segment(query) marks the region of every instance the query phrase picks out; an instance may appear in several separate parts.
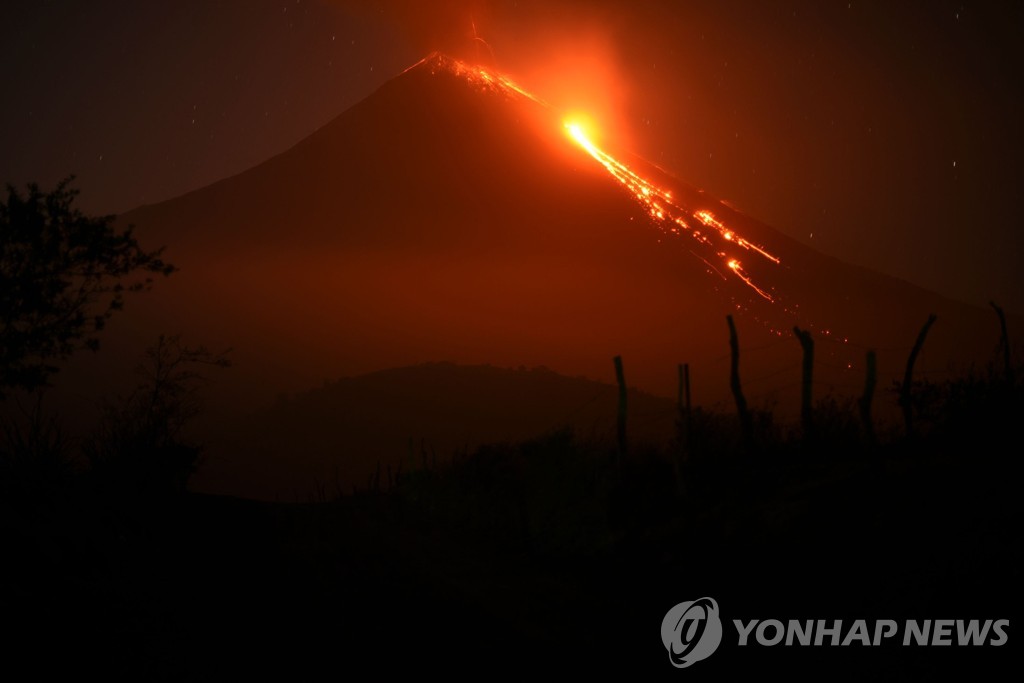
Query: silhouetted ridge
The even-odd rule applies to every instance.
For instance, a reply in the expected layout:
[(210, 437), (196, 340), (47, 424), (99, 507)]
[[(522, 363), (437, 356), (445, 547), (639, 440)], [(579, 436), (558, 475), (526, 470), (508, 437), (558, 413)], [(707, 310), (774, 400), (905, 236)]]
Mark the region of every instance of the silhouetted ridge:
[[(510, 369), (484, 365), (468, 366), (451, 363), (428, 363), (340, 379), (313, 390), (278, 399), (274, 406), (238, 421), (230, 430), (230, 449), (200, 475), (204, 488), (272, 499), (306, 496), (316, 482), (342, 482), (347, 489), (365, 486), (367, 476), (378, 466), (396, 472), (450, 461), (453, 453), (469, 451), (485, 444), (538, 437), (567, 428), (582, 438), (605, 437), (613, 430), (617, 391), (614, 386), (578, 377), (565, 377), (545, 367)], [(630, 416), (635, 418), (636, 441), (663, 441), (671, 436), (677, 411), (671, 401), (635, 391), (630, 393)]]

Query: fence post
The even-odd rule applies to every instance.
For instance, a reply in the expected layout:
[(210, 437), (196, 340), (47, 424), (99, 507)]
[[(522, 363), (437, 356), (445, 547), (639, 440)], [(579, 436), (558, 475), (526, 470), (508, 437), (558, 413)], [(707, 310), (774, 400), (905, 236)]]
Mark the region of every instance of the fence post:
[(686, 436), (686, 443), (688, 451), (690, 446), (690, 436), (692, 424), (692, 408), (690, 383), (689, 366), (687, 362), (684, 367), (685, 401), (685, 414)]
[(990, 301), (990, 304), (999, 318), (1001, 329), (1001, 345), (1003, 350), (1004, 360), (1005, 376), (1008, 384), (1012, 386), (1014, 383), (1014, 374), (1011, 362), (1011, 355), (1005, 314), (1002, 308), (998, 306), (995, 302)]
[(627, 441), (626, 434), (627, 404), (627, 389), (625, 380), (622, 360), (621, 356), (618, 355), (613, 358), (615, 367), (617, 381), (619, 390), (618, 397), (617, 436), (618, 451), (620, 458), (624, 458), (626, 454)]
[(913, 414), (911, 397), (912, 379), (914, 365), (930, 328), (937, 319), (936, 314), (930, 314), (928, 319), (922, 328), (908, 358), (904, 379), (901, 388), (899, 403), (903, 410), (906, 432), (908, 437), (913, 435)]
[(864, 393), (858, 402), (859, 406), (861, 419), (866, 437), (869, 443), (874, 443), (875, 439), (871, 414), (871, 407), (876, 386), (877, 380), (877, 373), (876, 352), (873, 350), (869, 350), (866, 355), (866, 373)]
[(726, 316), (730, 334), (731, 364), (730, 379), (730, 387), (734, 396), (741, 424), (743, 438), (746, 446), (750, 445), (752, 438), (752, 423), (745, 398), (742, 391), (739, 375), (739, 347), (736, 329), (732, 315)]
[(677, 407), (681, 418), (684, 414), (685, 399), (684, 395), (685, 391), (684, 382), (684, 364), (678, 364), (678, 378), (677, 401)]
[(691, 423), (691, 399), (689, 373), (689, 367), (688, 363), (678, 364), (678, 390), (677, 405), (680, 416), (680, 422), (683, 432), (680, 445), (684, 453), (689, 452), (689, 446)]
[(802, 375), (801, 408), (801, 417), (804, 439), (810, 438), (813, 434), (812, 395), (813, 377), (814, 342), (809, 331), (801, 330), (794, 325), (793, 331), (801, 346), (803, 352)]

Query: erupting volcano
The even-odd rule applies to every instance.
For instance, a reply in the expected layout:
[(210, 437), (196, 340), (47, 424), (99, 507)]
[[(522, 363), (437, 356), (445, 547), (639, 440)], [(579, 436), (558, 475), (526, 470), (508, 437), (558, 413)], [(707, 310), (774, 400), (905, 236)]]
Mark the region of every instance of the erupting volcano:
[[(736, 245), (746, 250), (750, 250), (777, 264), (781, 261), (761, 247), (752, 244), (728, 228), (708, 210), (689, 211), (675, 203), (670, 192), (657, 187), (622, 163), (593, 144), (579, 125), (575, 123), (565, 123), (566, 128), (573, 139), (600, 163), (644, 205), (648, 208), (651, 218), (656, 219), (665, 232), (674, 235), (680, 235), (682, 230), (697, 240), (700, 245), (714, 249), (719, 248), (709, 236), (692, 227), (686, 219), (697, 221), (718, 233), (724, 245)], [(739, 260), (726, 251), (715, 251), (714, 255), (722, 259), (728, 269), (766, 300), (774, 301), (772, 296), (752, 282), (745, 273)], [(691, 251), (724, 279), (725, 275), (704, 258)]]
[[(688, 245), (690, 252), (723, 280), (730, 273), (767, 301), (775, 302), (774, 288), (769, 285), (758, 286), (744, 269), (736, 247), (779, 265), (780, 260), (763, 247), (749, 241), (728, 227), (708, 208), (694, 208), (673, 197), (672, 192), (659, 186), (601, 148), (588, 137), (584, 124), (568, 118), (563, 125), (570, 138), (581, 147), (602, 166), (645, 208), (650, 219), (667, 236), (687, 235), (696, 241)], [(521, 96), (551, 110), (551, 105), (533, 95), (509, 78), (493, 72), (482, 66), (474, 66), (436, 53), (410, 68), (426, 65), (433, 71), (445, 70), (464, 79), (480, 88), (501, 92), (508, 96)]]
[(11, 102), (0, 130), (0, 159), (10, 184), (0, 202), (0, 503), (9, 666), (47, 680), (71, 671), (166, 679), (311, 678), (368, 670), (384, 676), (494, 672), (522, 678), (557, 670), (644, 679), (685, 668), (736, 681), (774, 668), (818, 679), (1011, 671), (1015, 652), (1006, 647), (1020, 579), (1018, 426), (1024, 417), (1021, 298), (1012, 258), (1023, 108), (1014, 60), (1024, 13), (915, 3), (736, 3), (453, 0), (431, 3), (231, 0), (208, 3), (8, 3), (0, 28)]
[[(727, 314), (734, 315), (740, 333), (744, 382), (755, 405), (774, 404), (781, 416), (796, 409), (801, 357), (792, 328), (808, 329), (817, 339), (815, 392), (855, 395), (863, 388), (865, 351), (877, 350), (880, 385), (900, 377), (915, 336), (929, 313), (940, 317), (918, 364), (922, 372), (944, 372), (992, 352), (991, 315), (886, 276), (825, 256), (591, 132), (581, 118), (559, 110), (507, 76), (436, 53), (411, 67), (293, 148), (243, 173), (194, 192), (122, 215), (148, 243), (167, 244), (167, 257), (182, 268), (134, 311), (129, 341), (138, 345), (169, 329), (188, 338), (235, 347), (236, 367), (215, 389), (227, 410), (244, 411), (266, 405), (276, 393), (303, 391), (330, 379), (432, 362), (549, 368), (561, 374), (611, 382), (613, 355), (623, 356), (628, 384), (663, 397), (675, 395), (677, 363), (690, 363), (696, 403), (729, 405)], [(106, 345), (108, 365), (93, 362), (83, 371), (97, 376), (138, 353), (115, 329)], [(384, 444), (366, 458), (383, 458), (408, 451), (407, 435)], [(366, 461), (351, 466), (362, 477)]]

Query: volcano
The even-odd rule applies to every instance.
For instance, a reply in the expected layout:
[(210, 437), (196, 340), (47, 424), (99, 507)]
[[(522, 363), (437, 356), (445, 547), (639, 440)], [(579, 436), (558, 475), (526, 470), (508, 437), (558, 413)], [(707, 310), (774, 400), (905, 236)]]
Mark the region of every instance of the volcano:
[(276, 393), (300, 391), (336, 378), (431, 362), (549, 367), (560, 374), (612, 381), (612, 356), (623, 356), (627, 383), (657, 395), (675, 395), (677, 362), (690, 363), (695, 403), (708, 405), (728, 399), (729, 348), (726, 315), (734, 315), (741, 340), (741, 376), (752, 403), (791, 406), (800, 381), (800, 350), (792, 328), (809, 329), (816, 340), (815, 392), (854, 395), (864, 386), (864, 352), (877, 349), (880, 386), (900, 375), (916, 335), (929, 313), (939, 316), (917, 365), (933, 377), (990, 356), (998, 340), (995, 316), (887, 276), (825, 256), (608, 142), (594, 143), (580, 126), (495, 71), (435, 54), (410, 68), (292, 148), (248, 171), (177, 198), (122, 214), (145, 245), (161, 244), (180, 271), (135, 301), (111, 333), (121, 339), (107, 344), (106, 361), (78, 371), (99, 375), (162, 332), (182, 334), (186, 340), (234, 347), (235, 367), (221, 385), (219, 401), (240, 410), (268, 404)]

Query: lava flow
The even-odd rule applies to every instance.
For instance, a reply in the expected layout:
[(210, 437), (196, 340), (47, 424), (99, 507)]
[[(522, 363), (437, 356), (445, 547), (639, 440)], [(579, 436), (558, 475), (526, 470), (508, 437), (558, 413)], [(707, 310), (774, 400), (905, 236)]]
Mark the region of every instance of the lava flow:
[[(780, 263), (779, 259), (760, 246), (754, 244), (737, 234), (708, 210), (688, 211), (674, 202), (671, 193), (656, 186), (598, 147), (589, 139), (580, 125), (568, 121), (565, 126), (570, 137), (592, 156), (646, 208), (649, 214), (665, 232), (677, 236), (687, 233), (705, 246), (716, 247), (709, 235), (691, 226), (691, 221), (695, 221), (715, 231), (723, 241), (755, 253), (776, 264)], [(764, 299), (773, 302), (774, 298), (769, 292), (755, 284), (738, 259), (721, 246), (714, 252), (732, 273)], [(715, 268), (719, 275), (723, 273)]]
[[(729, 272), (769, 302), (775, 302), (775, 297), (765, 287), (759, 286), (744, 268), (739, 258), (742, 253), (737, 248), (778, 265), (781, 260), (758, 245), (739, 235), (707, 209), (691, 210), (681, 206), (668, 191), (660, 188), (593, 143), (579, 123), (568, 121), (564, 125), (569, 136), (612, 175), (645, 209), (657, 227), (667, 234), (677, 237), (688, 235), (700, 243), (703, 255), (690, 251), (726, 280)], [(444, 70), (466, 79), (482, 89), (502, 92), (507, 95), (525, 97), (546, 107), (550, 106), (505, 76), (494, 73), (483, 67), (470, 65), (435, 52), (420, 63), (428, 62), (433, 70)], [(721, 270), (709, 261), (717, 258), (725, 266)]]
[(435, 52), (404, 70), (407, 72), (424, 64), (429, 64), (432, 71), (443, 70), (465, 79), (482, 89), (503, 91), (507, 94), (519, 95), (546, 107), (550, 105), (521, 87), (509, 78), (503, 75), (492, 72), (482, 66), (474, 66), (439, 53)]

